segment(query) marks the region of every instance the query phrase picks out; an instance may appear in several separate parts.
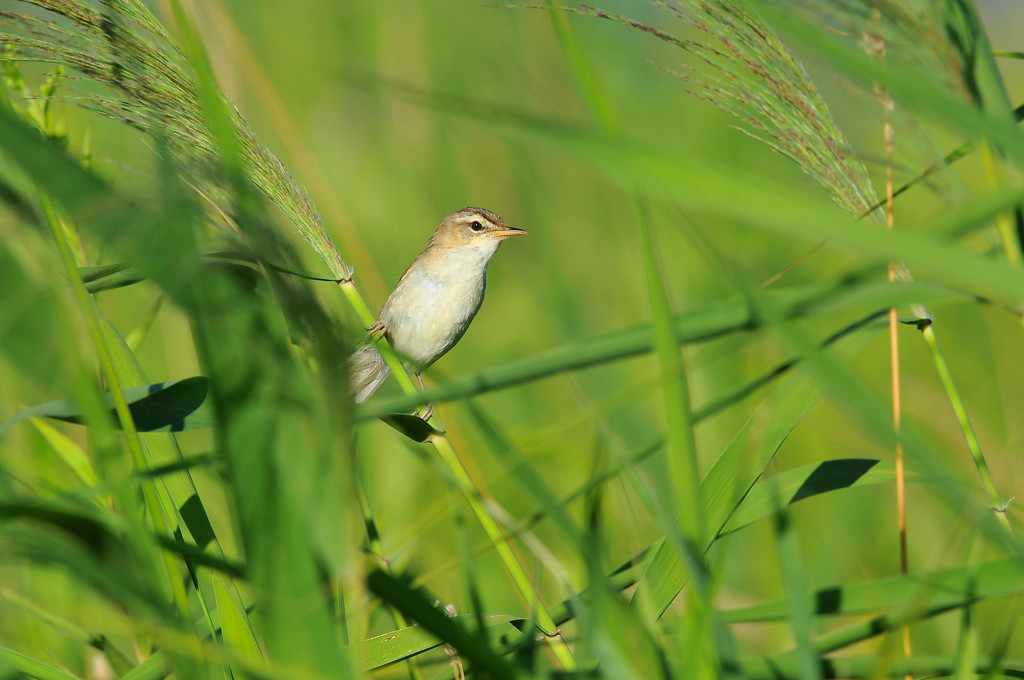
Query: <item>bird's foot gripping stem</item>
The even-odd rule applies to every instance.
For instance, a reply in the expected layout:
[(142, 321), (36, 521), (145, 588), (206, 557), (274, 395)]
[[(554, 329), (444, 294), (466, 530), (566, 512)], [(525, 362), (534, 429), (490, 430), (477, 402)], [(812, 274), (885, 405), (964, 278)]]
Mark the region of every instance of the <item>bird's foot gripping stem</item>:
[[(429, 421), (433, 414), (433, 405), (428, 403), (422, 409), (418, 409), (413, 414), (419, 416), (425, 421)], [(426, 390), (421, 373), (416, 373), (415, 376), (422, 392)]]

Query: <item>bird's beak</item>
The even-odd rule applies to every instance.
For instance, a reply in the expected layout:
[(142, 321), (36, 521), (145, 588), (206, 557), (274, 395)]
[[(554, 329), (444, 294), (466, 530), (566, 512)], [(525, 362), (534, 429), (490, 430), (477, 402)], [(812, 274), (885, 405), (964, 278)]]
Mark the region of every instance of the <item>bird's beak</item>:
[(507, 227), (506, 229), (498, 231), (491, 232), (491, 234), (503, 240), (510, 237), (515, 236), (524, 235), (528, 233), (525, 230), (513, 227)]

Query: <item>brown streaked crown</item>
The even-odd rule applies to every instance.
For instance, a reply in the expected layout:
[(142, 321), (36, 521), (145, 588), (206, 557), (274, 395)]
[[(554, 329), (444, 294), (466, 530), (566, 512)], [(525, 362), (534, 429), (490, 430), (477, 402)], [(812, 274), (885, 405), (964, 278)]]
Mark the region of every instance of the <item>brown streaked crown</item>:
[(506, 224), (503, 219), (491, 211), (477, 207), (467, 207), (446, 217), (430, 239), (430, 246), (441, 244), (448, 245), (471, 242), (482, 235), (486, 235), (490, 238), (502, 239), (512, 236), (526, 233), (525, 231)]

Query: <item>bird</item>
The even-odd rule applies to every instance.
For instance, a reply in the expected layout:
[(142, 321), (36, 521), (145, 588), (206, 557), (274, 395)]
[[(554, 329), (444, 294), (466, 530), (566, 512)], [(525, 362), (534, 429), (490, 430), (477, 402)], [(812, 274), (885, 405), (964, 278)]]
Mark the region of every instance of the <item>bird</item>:
[[(468, 207), (446, 216), (429, 239), (427, 247), (402, 274), (395, 288), (381, 309), (377, 322), (367, 329), (371, 338), (383, 336), (392, 346), (408, 370), (413, 372), (423, 390), (422, 373), (456, 344), (462, 337), (480, 308), (484, 298), (488, 262), (505, 239), (526, 234), (525, 230), (509, 226), (495, 213), (479, 207)], [(386, 379), (391, 370), (371, 340), (358, 348), (349, 360), (351, 391), (356, 403), (362, 403), (372, 395)], [(429, 419), (432, 410), (428, 407), (422, 417)]]

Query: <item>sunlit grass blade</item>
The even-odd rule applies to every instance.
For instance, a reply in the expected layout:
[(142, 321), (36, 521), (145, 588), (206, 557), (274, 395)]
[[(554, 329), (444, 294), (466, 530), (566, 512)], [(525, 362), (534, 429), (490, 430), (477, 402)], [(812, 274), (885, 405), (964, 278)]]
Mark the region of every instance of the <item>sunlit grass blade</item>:
[[(99, 479), (94, 467), (87, 454), (77, 443), (42, 420), (32, 420), (32, 424), (47, 441), (64, 462), (74, 473), (83, 484), (92, 487), (99, 485)], [(6, 425), (0, 427), (0, 434), (6, 429)]]

